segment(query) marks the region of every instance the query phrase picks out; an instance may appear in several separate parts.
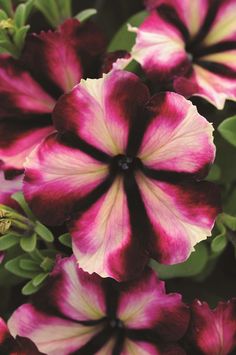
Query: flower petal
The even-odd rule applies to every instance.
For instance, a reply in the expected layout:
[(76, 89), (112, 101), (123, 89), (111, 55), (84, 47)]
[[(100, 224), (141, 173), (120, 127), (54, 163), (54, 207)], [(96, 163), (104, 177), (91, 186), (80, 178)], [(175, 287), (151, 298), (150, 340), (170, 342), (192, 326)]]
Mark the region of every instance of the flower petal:
[(122, 352), (121, 355), (133, 355), (131, 354), (145, 355), (149, 354), (150, 355), (159, 355), (164, 354), (162, 355), (168, 354), (161, 352), (159, 352), (156, 346), (146, 342), (136, 341), (135, 342), (131, 340), (127, 339), (126, 339), (124, 343), (124, 347)]
[[(71, 211), (76, 202), (82, 197), (86, 195), (104, 180), (108, 172), (107, 166), (101, 163), (77, 149), (64, 145), (62, 141), (58, 140), (56, 133), (50, 136), (31, 153), (25, 165), (26, 172), (24, 182), (24, 192), (25, 196), (36, 216), (39, 216), (45, 223), (52, 224), (58, 224), (63, 223)], [(57, 208), (55, 211), (55, 204)]]
[(68, 131), (77, 134), (80, 138), (96, 148), (110, 155), (116, 155), (124, 152), (128, 140), (129, 127), (140, 113), (140, 110), (149, 97), (148, 91), (146, 87), (139, 79), (136, 75), (123, 71), (113, 71), (102, 78), (95, 80), (88, 79), (84, 80), (69, 93), (61, 97), (56, 106), (53, 115), (56, 128), (60, 131)]
[(215, 43), (227, 40), (236, 40), (236, 29), (235, 24), (236, 16), (235, 17), (236, 10), (236, 4), (234, 0), (227, 0), (219, 2), (220, 6), (218, 6), (218, 10), (214, 20), (211, 26), (210, 30), (204, 40), (204, 44), (207, 46), (215, 44)]
[(196, 107), (189, 101), (177, 94), (168, 92), (163, 94), (157, 94), (151, 100), (148, 107), (153, 117), (144, 135), (142, 144), (138, 154), (143, 163), (149, 168), (159, 170), (168, 170), (179, 172), (189, 173), (201, 176), (207, 173), (208, 167), (214, 160), (215, 152), (215, 148), (212, 135), (213, 129), (212, 125), (203, 117), (198, 113)]
[(158, 15), (158, 13), (153, 11), (144, 21), (138, 29), (133, 29), (137, 34), (136, 42), (131, 52), (131, 56), (138, 62), (139, 62), (152, 80), (155, 80), (159, 83), (169, 78), (169, 76), (186, 72), (189, 68), (190, 64), (186, 53), (184, 40), (179, 30), (174, 26), (172, 24), (165, 21)]
[(195, 76), (194, 78), (198, 86), (197, 93), (194, 95), (202, 97), (207, 100), (218, 108), (219, 110), (224, 108), (225, 102), (227, 98), (234, 101), (236, 100), (236, 81), (232, 77), (224, 75), (226, 72), (225, 67), (223, 68), (223, 76), (221, 71), (216, 70), (212, 71), (212, 69), (214, 62), (211, 62), (213, 65), (209, 65), (208, 70), (201, 66), (197, 64), (194, 65), (194, 70)]
[(6, 120), (0, 122), (0, 133), (1, 137), (0, 146), (0, 154), (1, 168), (6, 171), (9, 170), (23, 170), (23, 165), (26, 159), (33, 149), (47, 136), (54, 131), (53, 126), (42, 120), (37, 119), (37, 120), (32, 117), (32, 120), (22, 120), (18, 119), (13, 120), (13, 118)]
[(8, 322), (8, 326), (12, 335), (14, 336), (18, 335), (27, 337), (35, 343), (40, 351), (49, 355), (68, 355), (80, 348), (92, 338), (95, 334), (99, 332), (101, 325), (87, 327), (72, 321), (65, 320), (54, 316), (50, 316), (37, 310), (32, 304), (24, 304), (15, 311)]
[(220, 302), (214, 311), (210, 309), (207, 303), (198, 301), (195, 301), (192, 306), (192, 317), (188, 337), (192, 346), (205, 355), (212, 355), (219, 354), (226, 355), (236, 350), (236, 321), (235, 317), (236, 307), (236, 299), (232, 299), (231, 301), (225, 302)]
[[(47, 303), (47, 307), (46, 311), (50, 312), (50, 306), (52, 310), (55, 306), (60, 312), (63, 315), (71, 319), (85, 321), (97, 320), (104, 317), (106, 312), (105, 297), (101, 278), (94, 274), (93, 275), (89, 275), (81, 269), (79, 267), (74, 256), (58, 260), (51, 276), (51, 280), (48, 286)], [(40, 295), (36, 298), (40, 303), (41, 307), (44, 307)]]
[(89, 209), (83, 213), (79, 213), (78, 219), (75, 219), (71, 224), (69, 229), (72, 236), (73, 250), (82, 268), (89, 273), (95, 272), (104, 277), (110, 276), (120, 281), (136, 276), (143, 268), (147, 260), (145, 253), (142, 247), (132, 234), (127, 200), (124, 190), (122, 177), (117, 177), (110, 189)]
[(218, 191), (213, 184), (206, 182), (185, 182), (178, 184), (163, 182), (150, 179), (139, 173), (136, 177), (144, 203), (154, 234), (153, 239), (148, 240), (150, 243), (149, 250), (152, 256), (161, 263), (169, 264), (173, 264), (185, 261), (194, 249), (194, 245), (210, 236), (216, 216), (220, 212)]
[[(22, 61), (32, 72), (38, 76), (41, 75), (41, 80), (44, 78), (45, 83), (49, 79), (51, 83), (60, 89), (61, 93), (71, 90), (81, 79), (83, 74), (80, 60), (75, 47), (71, 39), (67, 37), (64, 33), (59, 30), (57, 31), (42, 32), (38, 35), (33, 33), (27, 40), (25, 49), (23, 54)], [(79, 22), (75, 20), (74, 25), (79, 27)], [(36, 62), (38, 66), (34, 66)]]
[(117, 314), (118, 318), (122, 320), (125, 326), (133, 331), (145, 329), (149, 331), (153, 330), (157, 333), (156, 337), (169, 341), (177, 341), (184, 335), (187, 329), (189, 318), (189, 311), (187, 306), (182, 302), (180, 294), (166, 294), (163, 282), (158, 280), (155, 273), (148, 268), (139, 280), (121, 285), (121, 289)]
[(10, 116), (23, 116), (31, 114), (38, 114), (51, 113), (55, 103), (54, 99), (46, 93), (43, 89), (33, 78), (28, 72), (22, 69), (16, 61), (11, 58), (2, 55), (0, 58), (0, 118), (4, 118)]

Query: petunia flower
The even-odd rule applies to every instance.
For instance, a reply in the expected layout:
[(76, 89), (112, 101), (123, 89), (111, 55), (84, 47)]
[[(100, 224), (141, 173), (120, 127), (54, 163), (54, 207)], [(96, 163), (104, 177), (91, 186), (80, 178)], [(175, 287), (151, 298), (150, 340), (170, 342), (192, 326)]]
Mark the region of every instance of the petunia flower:
[(82, 77), (93, 77), (97, 75), (100, 69), (99, 58), (104, 51), (105, 43), (103, 36), (91, 23), (81, 24), (76, 19), (69, 19), (54, 32), (50, 31), (37, 34), (31, 34), (28, 38), (21, 58), (17, 61), (5, 55), (0, 55), (0, 133), (1, 137), (0, 146), (0, 156), (1, 168), (6, 171), (14, 169), (22, 170), (25, 159), (34, 147), (44, 138), (54, 130), (51, 120), (51, 113), (59, 96), (68, 91), (79, 82)]
[(217, 306), (214, 310), (210, 309), (207, 303), (196, 300), (191, 307), (192, 313), (190, 328), (187, 337), (192, 349), (193, 354), (197, 353), (197, 354), (201, 353), (203, 355), (214, 355), (218, 354), (220, 355), (235, 354), (236, 348), (236, 299), (233, 299), (227, 302), (219, 302)]
[(16, 336), (15, 340), (11, 335), (7, 326), (4, 320), (0, 317), (0, 353), (3, 355), (42, 355), (44, 354), (38, 351), (38, 350), (31, 340), (23, 337)]
[(69, 93), (60, 98), (53, 113), (53, 120), (58, 132), (51, 135), (34, 150), (27, 161), (23, 190), (26, 198), (34, 213), (46, 224), (57, 225), (70, 218), (69, 228), (73, 241), (73, 250), (82, 268), (90, 273), (95, 272), (104, 277), (110, 276), (118, 280), (122, 280), (137, 276), (151, 256), (162, 263), (177, 263), (186, 259), (199, 241), (209, 236), (219, 209), (217, 189), (210, 183), (197, 181), (205, 175), (214, 158), (215, 150), (212, 138), (213, 127), (200, 115), (190, 101), (175, 93), (163, 93), (151, 97), (147, 88), (136, 75), (123, 71), (113, 71), (100, 79), (94, 80), (84, 80)]
[(183, 337), (188, 327), (189, 315), (188, 307), (183, 303), (179, 294), (166, 294), (163, 282), (158, 280), (154, 272), (147, 268), (141, 279), (128, 283), (119, 284), (111, 279), (103, 279), (97, 275), (90, 275), (79, 268), (74, 257), (59, 260), (53, 272), (47, 288), (37, 295), (31, 304), (25, 304), (19, 307), (13, 314), (8, 323), (10, 331), (13, 336), (18, 335), (28, 337), (38, 346), (39, 350), (49, 355), (60, 355), (75, 354), (79, 355), (96, 354), (104, 355), (117, 354), (127, 355), (136, 354), (142, 355), (149, 354), (185, 355), (185, 353), (177, 343), (179, 339)]
[(223, 109), (226, 99), (236, 100), (236, 0), (192, 0), (146, 0), (147, 7), (150, 11), (149, 15), (138, 29), (132, 28), (137, 34), (136, 43), (132, 50), (132, 57), (141, 64), (149, 77), (163, 86), (170, 86), (185, 96), (197, 95), (207, 100), (219, 109)]

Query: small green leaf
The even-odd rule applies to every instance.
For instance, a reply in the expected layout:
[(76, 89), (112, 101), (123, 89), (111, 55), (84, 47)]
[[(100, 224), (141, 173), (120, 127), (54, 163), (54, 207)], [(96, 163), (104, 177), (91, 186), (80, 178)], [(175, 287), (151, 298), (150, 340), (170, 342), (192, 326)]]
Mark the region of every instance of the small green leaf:
[(35, 231), (41, 238), (47, 242), (52, 242), (54, 241), (54, 237), (52, 233), (46, 226), (42, 224), (38, 221), (36, 221)]
[(14, 36), (14, 41), (16, 45), (19, 49), (20, 51), (24, 45), (25, 41), (25, 38), (28, 31), (30, 27), (30, 26), (26, 25), (28, 26), (21, 27), (21, 28), (16, 30), (16, 32)]
[(39, 274), (33, 278), (32, 282), (35, 287), (37, 287), (43, 283), (48, 276), (50, 274), (46, 273), (41, 273)]
[(20, 241), (19, 237), (18, 237), (13, 234), (10, 234), (10, 233), (0, 237), (0, 251), (6, 250), (20, 242)]
[(25, 15), (25, 4), (21, 4), (17, 6), (14, 16), (14, 23), (16, 27), (21, 28), (23, 26), (24, 26), (26, 20)]
[(87, 9), (77, 14), (75, 17), (77, 19), (82, 23), (89, 19), (91, 17), (97, 14), (97, 10), (93, 8), (89, 8), (91, 9)]
[(20, 266), (20, 260), (25, 259), (27, 258), (27, 254), (23, 254), (11, 260), (10, 260), (4, 265), (6, 269), (15, 275), (19, 276), (23, 278), (31, 279), (37, 275), (38, 273), (38, 272), (26, 270), (23, 270)]
[(160, 278), (164, 280), (179, 277), (192, 277), (199, 274), (203, 270), (207, 263), (208, 259), (208, 253), (207, 248), (204, 242), (198, 244), (195, 251), (191, 254), (188, 260), (183, 263), (172, 265), (166, 265), (160, 264), (153, 260), (151, 262), (151, 266), (158, 274)]
[(40, 267), (46, 272), (48, 272), (52, 270), (55, 263), (54, 260), (48, 257), (45, 257), (43, 261), (40, 263)]
[(35, 232), (32, 236), (25, 236), (20, 239), (20, 245), (23, 250), (27, 252), (31, 252), (36, 248), (37, 240), (37, 236)]
[(221, 175), (221, 170), (219, 166), (215, 164), (214, 163), (211, 167), (211, 168), (206, 178), (206, 180), (211, 181), (218, 181), (220, 179)]
[(22, 294), (26, 296), (36, 293), (40, 288), (40, 286), (35, 287), (32, 280), (30, 281), (23, 287), (21, 291), (22, 291)]
[(2, 10), (0, 8), (0, 21), (5, 20), (9, 19), (8, 18), (7, 14)]
[(236, 217), (230, 215), (225, 213), (224, 213), (220, 216), (222, 216), (222, 221), (225, 226), (232, 231), (236, 231)]
[(66, 233), (64, 234), (60, 236), (59, 235), (59, 240), (61, 243), (62, 244), (70, 248), (72, 247), (72, 243), (70, 234), (68, 233)]
[(11, 0), (0, 0), (0, 7), (7, 13), (8, 17), (12, 17), (13, 13), (13, 10)]
[(40, 267), (37, 263), (37, 262), (34, 261), (29, 259), (21, 259), (19, 263), (20, 268), (27, 271), (33, 271), (38, 272), (40, 271)]
[(22, 192), (17, 192), (12, 195), (11, 194), (11, 198), (18, 202), (18, 203), (25, 213), (31, 220), (35, 220), (35, 218), (26, 201), (25, 200), (25, 199)]
[(218, 130), (225, 140), (231, 144), (236, 147), (236, 115), (234, 116), (226, 119), (218, 126)]
[(132, 26), (139, 27), (139, 26), (144, 20), (147, 16), (149, 14), (145, 11), (141, 11), (130, 18), (127, 21), (118, 31), (113, 38), (108, 48), (108, 52), (112, 52), (118, 50), (125, 50), (129, 52), (135, 43), (136, 34), (132, 32), (128, 31), (127, 25), (128, 23), (132, 25)]
[(211, 248), (214, 253), (219, 253), (223, 251), (227, 245), (227, 239), (225, 235), (220, 235), (216, 236), (212, 241), (211, 244)]

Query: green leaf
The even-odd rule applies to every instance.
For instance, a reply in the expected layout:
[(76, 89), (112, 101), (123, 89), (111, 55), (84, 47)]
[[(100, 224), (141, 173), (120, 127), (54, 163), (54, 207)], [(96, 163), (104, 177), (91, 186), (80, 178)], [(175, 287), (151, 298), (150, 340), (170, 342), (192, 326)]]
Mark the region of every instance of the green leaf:
[(174, 265), (166, 265), (160, 264), (153, 260), (152, 260), (150, 265), (158, 274), (160, 278), (164, 280), (173, 278), (182, 277), (192, 277), (199, 274), (204, 268), (207, 263), (208, 257), (208, 253), (207, 248), (204, 242), (197, 245), (195, 250), (190, 256), (188, 260), (183, 263), (178, 264)]
[(0, 10), (0, 21), (5, 20), (7, 20), (8, 17), (6, 13), (1, 9)]
[(29, 259), (21, 259), (19, 263), (20, 268), (27, 271), (33, 271), (38, 272), (40, 271), (40, 267), (37, 263), (37, 262), (34, 261)]
[(97, 10), (93, 8), (89, 8), (91, 9), (87, 9), (77, 14), (75, 17), (77, 19), (82, 23), (89, 19), (91, 17), (97, 14)]
[(33, 278), (32, 282), (35, 287), (37, 287), (43, 283), (47, 277), (48, 277), (49, 273), (41, 273), (39, 274)]
[(45, 257), (43, 261), (40, 263), (40, 267), (45, 271), (48, 272), (52, 270), (54, 266), (55, 262), (54, 260), (48, 257)]
[(10, 197), (13, 199), (18, 202), (18, 203), (25, 213), (31, 220), (35, 220), (35, 218), (26, 201), (25, 200), (24, 196), (22, 192), (16, 192)]
[(219, 253), (223, 252), (223, 251), (227, 245), (227, 239), (225, 235), (220, 234), (220, 235), (217, 236), (212, 240), (211, 245), (211, 250), (215, 253)]
[(15, 275), (19, 276), (23, 278), (31, 279), (37, 275), (39, 273), (34, 271), (25, 270), (20, 267), (20, 261), (27, 258), (27, 254), (23, 254), (11, 260), (10, 260), (4, 265), (6, 269)]
[(37, 237), (36, 233), (35, 233), (30, 236), (26, 236), (21, 238), (20, 241), (20, 245), (23, 250), (27, 252), (32, 252), (36, 247), (37, 241)]
[(35, 293), (40, 289), (40, 286), (34, 286), (32, 279), (31, 281), (30, 281), (23, 287), (21, 291), (23, 295), (27, 296)]
[(17, 6), (14, 16), (14, 23), (16, 27), (21, 28), (23, 26), (24, 26), (26, 20), (25, 15), (25, 4), (21, 4)]
[(206, 180), (211, 181), (218, 181), (220, 179), (221, 175), (221, 170), (219, 166), (215, 164), (214, 163), (211, 167), (211, 168), (206, 178)]
[(16, 30), (16, 32), (14, 36), (14, 41), (16, 45), (19, 49), (20, 52), (23, 47), (25, 42), (25, 38), (28, 31), (30, 27), (28, 24), (27, 26), (21, 27), (21, 28)]
[(70, 234), (68, 233), (66, 233), (60, 236), (59, 237), (59, 241), (64, 245), (67, 247), (71, 248), (72, 247), (72, 243)]
[(8, 16), (8, 17), (12, 17), (13, 15), (13, 10), (11, 0), (0, 0), (0, 7), (5, 11)]
[(236, 115), (234, 116), (224, 120), (218, 127), (218, 130), (225, 140), (231, 144), (236, 147)]
[(10, 234), (10, 233), (0, 237), (0, 251), (6, 250), (20, 242), (20, 241), (19, 237), (18, 237), (13, 234)]
[(46, 226), (42, 224), (38, 221), (36, 221), (36, 224), (35, 231), (41, 238), (47, 242), (52, 242), (54, 241), (54, 237), (52, 233)]
[(108, 51), (111, 52), (118, 50), (123, 50), (130, 51), (133, 46), (135, 43), (136, 34), (132, 32), (129, 32), (127, 27), (127, 23), (131, 24), (130, 25), (138, 27), (144, 20), (147, 16), (149, 14), (145, 11), (141, 11), (130, 18), (128, 20), (120, 29), (113, 38), (110, 44), (109, 43)]
[(236, 217), (229, 215), (225, 213), (224, 212), (221, 216), (222, 220), (222, 223), (229, 229), (233, 231), (236, 231)]

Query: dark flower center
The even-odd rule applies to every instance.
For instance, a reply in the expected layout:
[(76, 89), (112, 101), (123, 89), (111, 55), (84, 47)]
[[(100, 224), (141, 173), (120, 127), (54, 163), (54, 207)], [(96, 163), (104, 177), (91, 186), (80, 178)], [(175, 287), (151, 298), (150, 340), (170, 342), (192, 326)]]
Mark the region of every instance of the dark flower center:
[(110, 324), (111, 328), (116, 329), (123, 329), (124, 327), (124, 326), (123, 322), (119, 319), (111, 319), (109, 322), (109, 326)]
[(138, 158), (120, 154), (113, 158), (111, 163), (110, 166), (112, 171), (116, 173), (127, 173), (132, 172), (135, 170), (139, 169), (141, 165), (141, 160)]

